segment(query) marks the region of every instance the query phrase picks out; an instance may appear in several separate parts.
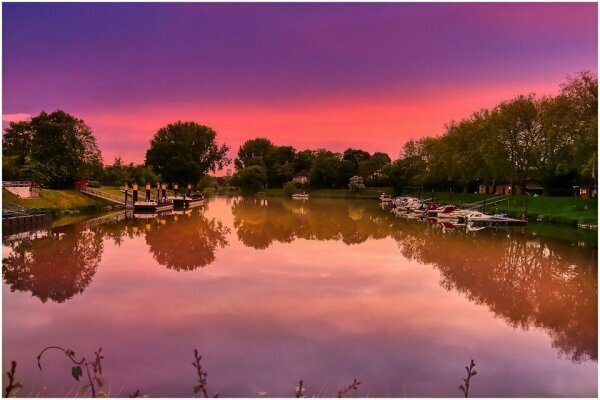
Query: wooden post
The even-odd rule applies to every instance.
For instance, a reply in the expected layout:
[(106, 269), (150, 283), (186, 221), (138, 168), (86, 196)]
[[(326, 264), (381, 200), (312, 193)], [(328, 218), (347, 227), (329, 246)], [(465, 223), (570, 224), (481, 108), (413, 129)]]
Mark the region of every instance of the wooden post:
[(174, 196), (177, 196), (178, 195), (178, 191), (179, 187), (177, 183), (175, 183), (173, 187), (174, 189)]
[(146, 192), (146, 201), (150, 201), (151, 195), (150, 193), (151, 189), (151, 185), (148, 183), (147, 182), (145, 186)]
[(163, 183), (161, 186), (162, 192), (162, 198), (166, 200), (166, 184)]
[(188, 184), (187, 187), (187, 197), (191, 197), (191, 184)]
[(125, 192), (125, 206), (127, 205), (128, 199), (128, 186), (126, 182), (124, 186)]
[(160, 191), (160, 183), (157, 183), (157, 194), (156, 199), (157, 197), (157, 203), (160, 203), (161, 202)]
[(133, 186), (133, 204), (135, 205), (136, 202), (138, 202), (138, 185), (134, 183)]

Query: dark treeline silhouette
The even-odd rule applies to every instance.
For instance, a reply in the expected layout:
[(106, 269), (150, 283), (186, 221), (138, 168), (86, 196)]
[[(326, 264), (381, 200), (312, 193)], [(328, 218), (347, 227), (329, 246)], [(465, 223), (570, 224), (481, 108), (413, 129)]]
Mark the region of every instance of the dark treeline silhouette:
[[(221, 178), (221, 183), (237, 186), (248, 192), (255, 192), (266, 187), (281, 187), (292, 180), (312, 188), (347, 188), (352, 176), (360, 176), (367, 186), (393, 186), (397, 193), (417, 188), (430, 189), (459, 188), (465, 192), (472, 191), (480, 185), (493, 194), (497, 184), (510, 184), (510, 193), (522, 194), (532, 179), (542, 185), (544, 194), (572, 194), (572, 186), (594, 184), (597, 174), (597, 113), (598, 87), (596, 73), (583, 71), (567, 79), (556, 96), (537, 97), (533, 94), (520, 95), (489, 109), (482, 109), (459, 121), (450, 121), (441, 135), (408, 141), (398, 152), (400, 157), (393, 162), (388, 154), (349, 148), (342, 153), (321, 149), (299, 151), (288, 145), (276, 145), (266, 138), (250, 139), (241, 145), (234, 161), (236, 172), (231, 178)], [(211, 128), (191, 121), (168, 124), (156, 132), (147, 151), (144, 164), (124, 164), (119, 157), (109, 166), (102, 166), (102, 158), (92, 131), (82, 120), (59, 110), (49, 114), (43, 111), (29, 121), (11, 122), (3, 134), (3, 167), (5, 179), (30, 179), (58, 187), (71, 185), (78, 178), (89, 178), (102, 184), (121, 185), (125, 182), (152, 183), (162, 182), (199, 185), (207, 174), (224, 168), (232, 162), (228, 157), (229, 146), (217, 142), (217, 133)]]

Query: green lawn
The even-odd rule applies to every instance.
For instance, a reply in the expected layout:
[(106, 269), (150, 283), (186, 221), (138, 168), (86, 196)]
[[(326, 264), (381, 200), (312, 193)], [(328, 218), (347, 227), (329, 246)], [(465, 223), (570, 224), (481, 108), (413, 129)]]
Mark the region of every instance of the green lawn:
[[(537, 197), (525, 196), (510, 196), (508, 200), (498, 204), (490, 206), (486, 208), (486, 212), (502, 212), (507, 213), (513, 216), (519, 216), (527, 209), (528, 216), (535, 218), (539, 217), (545, 222), (550, 222), (570, 224), (592, 224), (596, 225), (598, 219), (597, 210), (598, 206), (597, 199), (584, 200), (573, 197), (557, 197), (541, 196)], [(495, 196), (469, 193), (468, 194), (443, 192), (445, 193), (433, 193), (436, 202), (445, 202), (454, 204), (471, 203), (483, 200), (485, 198), (492, 201)], [(432, 198), (432, 192), (426, 192), (423, 197)], [(415, 194), (418, 198), (421, 194)]]
[(30, 210), (39, 209), (48, 209), (55, 213), (62, 210), (73, 210), (92, 211), (101, 209), (110, 203), (104, 201), (92, 198), (83, 194), (76, 190), (64, 190), (42, 189), (39, 198), (24, 199), (16, 196), (4, 189), (2, 191), (2, 200), (5, 208), (11, 208), (11, 205), (17, 205)]

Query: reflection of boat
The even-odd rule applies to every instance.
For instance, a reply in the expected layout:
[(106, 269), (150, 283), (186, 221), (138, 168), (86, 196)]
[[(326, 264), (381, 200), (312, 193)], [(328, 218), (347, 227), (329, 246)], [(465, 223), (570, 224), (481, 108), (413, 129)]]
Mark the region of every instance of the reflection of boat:
[(159, 203), (155, 201), (136, 201), (133, 206), (135, 211), (144, 211), (155, 212), (171, 210), (173, 209), (173, 203)]
[(391, 196), (384, 193), (382, 193), (379, 198), (380, 202), (383, 203), (392, 203), (392, 200)]
[(149, 212), (140, 212), (138, 213), (133, 213), (133, 218), (138, 219), (153, 219), (158, 217), (158, 215), (157, 213)]
[(304, 192), (303, 193), (299, 193), (295, 194), (292, 195), (292, 199), (299, 200), (308, 200), (310, 195)]

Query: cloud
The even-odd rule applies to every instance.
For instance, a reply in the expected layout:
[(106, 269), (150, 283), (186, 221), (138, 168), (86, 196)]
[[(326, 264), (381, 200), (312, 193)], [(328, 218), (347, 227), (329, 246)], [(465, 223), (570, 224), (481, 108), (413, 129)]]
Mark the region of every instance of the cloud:
[(12, 114), (3, 114), (2, 117), (2, 121), (5, 122), (14, 122), (28, 120), (32, 117), (30, 114), (24, 113), (16, 113)]

